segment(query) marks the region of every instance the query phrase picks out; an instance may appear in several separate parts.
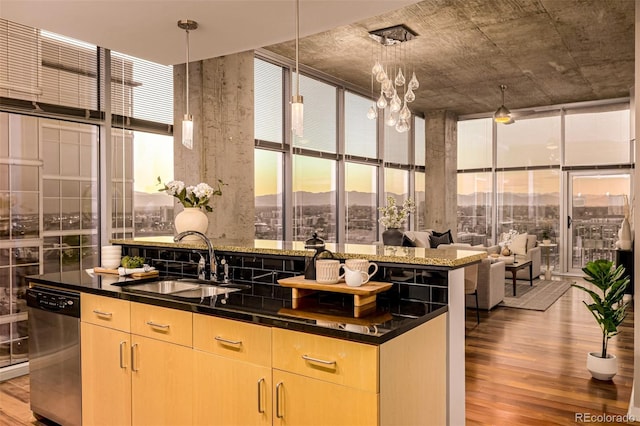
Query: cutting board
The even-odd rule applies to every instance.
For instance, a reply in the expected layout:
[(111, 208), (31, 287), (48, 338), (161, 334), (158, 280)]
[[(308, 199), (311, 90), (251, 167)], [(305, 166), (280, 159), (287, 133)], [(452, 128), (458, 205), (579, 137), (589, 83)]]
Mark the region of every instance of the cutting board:
[[(138, 272), (128, 275), (135, 278), (142, 278), (151, 277), (159, 275), (159, 271), (157, 269), (152, 271), (144, 272)], [(94, 273), (112, 274), (119, 275), (118, 269), (113, 269), (98, 267), (94, 267)]]
[(280, 286), (292, 288), (292, 308), (297, 309), (300, 305), (300, 299), (317, 291), (324, 291), (349, 294), (352, 294), (354, 298), (354, 315), (356, 318), (361, 317), (375, 310), (377, 293), (385, 291), (392, 287), (393, 283), (377, 282), (369, 282), (359, 287), (351, 287), (344, 283), (330, 284), (324, 284), (318, 283), (314, 280), (307, 280), (302, 275), (278, 280)]

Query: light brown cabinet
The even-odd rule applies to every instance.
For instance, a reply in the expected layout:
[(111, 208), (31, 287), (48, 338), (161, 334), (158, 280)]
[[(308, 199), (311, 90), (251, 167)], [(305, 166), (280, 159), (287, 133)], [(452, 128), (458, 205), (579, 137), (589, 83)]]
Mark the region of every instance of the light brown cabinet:
[(131, 425), (131, 368), (130, 359), (131, 337), (129, 332), (130, 326), (130, 303), (126, 301), (83, 293), (81, 297), (81, 343), (82, 395), (82, 421), (84, 425)]
[(84, 425), (106, 426), (131, 424), (131, 373), (130, 358), (131, 338), (130, 333), (82, 322), (81, 326), (82, 344), (81, 355), (82, 377), (82, 421)]
[(378, 346), (370, 345), (281, 329), (273, 329), (273, 338), (274, 425), (325, 425), (329, 424), (338, 426), (365, 425), (378, 425)]
[(395, 425), (446, 424), (446, 313), (379, 345), (366, 344), (171, 309), (82, 293), (82, 344), (83, 424), (88, 425), (322, 425)]
[(191, 423), (193, 382), (192, 313), (87, 294), (81, 294), (82, 370), (83, 396), (83, 424), (88, 425), (182, 425)]
[(194, 391), (193, 408), (195, 425), (232, 425), (236, 426), (249, 425), (272, 425), (272, 410), (271, 335), (271, 328), (267, 327), (203, 315), (194, 314)]

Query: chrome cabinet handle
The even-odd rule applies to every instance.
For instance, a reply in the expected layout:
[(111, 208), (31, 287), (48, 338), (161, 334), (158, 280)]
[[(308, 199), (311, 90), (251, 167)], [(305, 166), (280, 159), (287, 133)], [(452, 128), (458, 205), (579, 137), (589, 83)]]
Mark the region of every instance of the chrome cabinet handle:
[(152, 321), (147, 321), (146, 324), (152, 327), (164, 329), (169, 329), (170, 325), (168, 324), (162, 324), (156, 323)]
[(243, 341), (239, 340), (232, 340), (226, 339), (220, 336), (215, 336), (214, 338), (215, 340), (220, 342), (223, 343), (235, 345), (241, 345)]
[(94, 309), (93, 312), (98, 315), (101, 316), (106, 316), (111, 317), (113, 314), (110, 312), (108, 312), (97, 310)]
[(264, 380), (266, 379), (262, 378), (257, 382), (258, 408), (258, 413), (262, 414), (266, 411), (262, 408), (262, 384), (266, 381)]
[(280, 408), (281, 400), (280, 402), (280, 397), (281, 389), (283, 385), (283, 382), (279, 382), (276, 386), (276, 417), (279, 418), (283, 418), (284, 416), (281, 412)]
[(120, 350), (120, 368), (126, 369), (126, 365), (124, 363), (124, 349), (126, 346), (126, 341), (122, 341), (119, 346)]
[(136, 343), (131, 346), (131, 368), (133, 372), (137, 372), (135, 361), (135, 354), (138, 344)]
[(307, 361), (323, 364), (328, 365), (335, 365), (336, 363), (336, 361), (329, 361), (316, 358), (308, 356), (309, 355), (302, 355), (302, 358)]

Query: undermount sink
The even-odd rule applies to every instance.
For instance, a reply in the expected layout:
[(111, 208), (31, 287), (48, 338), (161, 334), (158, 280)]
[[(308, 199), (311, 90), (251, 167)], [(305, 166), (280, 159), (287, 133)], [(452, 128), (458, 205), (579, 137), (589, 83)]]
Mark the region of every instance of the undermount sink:
[(223, 295), (241, 290), (249, 287), (230, 284), (217, 284), (206, 281), (191, 279), (172, 279), (138, 284), (130, 284), (122, 287), (127, 291), (139, 291), (167, 295), (184, 298), (196, 298), (200, 299), (208, 297)]
[(183, 291), (197, 289), (200, 285), (174, 280), (164, 280), (162, 281), (152, 282), (141, 284), (135, 284), (124, 286), (122, 287), (128, 290), (135, 290), (163, 294), (171, 294)]

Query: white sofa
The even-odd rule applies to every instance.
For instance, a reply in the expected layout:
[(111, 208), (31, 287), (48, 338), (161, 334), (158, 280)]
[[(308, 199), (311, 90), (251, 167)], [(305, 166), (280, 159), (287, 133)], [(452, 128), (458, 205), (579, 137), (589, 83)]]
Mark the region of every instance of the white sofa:
[[(520, 238), (514, 239), (513, 244), (510, 248), (516, 252), (516, 259), (520, 262), (532, 260), (532, 279), (535, 279), (541, 275), (542, 249), (537, 244), (537, 239), (535, 235), (531, 234), (521, 234)], [(411, 245), (419, 247), (430, 247), (430, 236), (433, 230), (426, 230), (424, 231), (406, 231), (404, 234), (405, 241)], [(489, 255), (499, 253), (502, 248), (498, 245), (487, 247), (480, 245), (473, 245), (462, 243), (454, 243), (451, 245), (457, 245), (461, 247), (470, 247), (474, 249), (486, 250)], [(517, 271), (517, 279), (529, 280), (529, 268), (525, 268)], [(500, 258), (507, 264), (513, 262), (513, 255)], [(505, 278), (511, 278), (513, 273), (506, 271), (504, 275)]]

